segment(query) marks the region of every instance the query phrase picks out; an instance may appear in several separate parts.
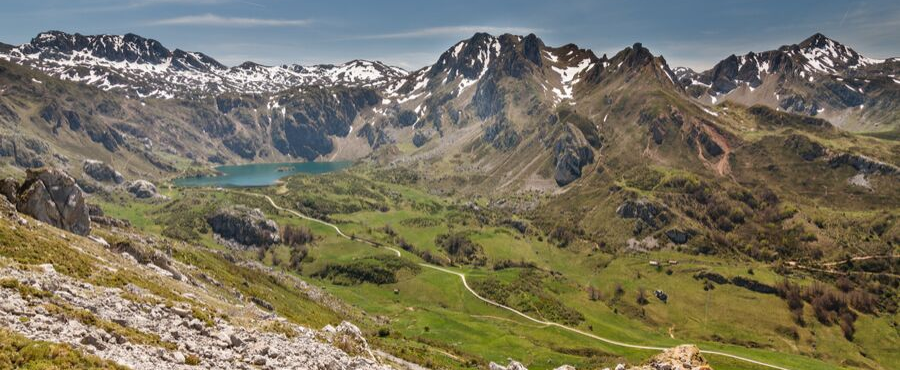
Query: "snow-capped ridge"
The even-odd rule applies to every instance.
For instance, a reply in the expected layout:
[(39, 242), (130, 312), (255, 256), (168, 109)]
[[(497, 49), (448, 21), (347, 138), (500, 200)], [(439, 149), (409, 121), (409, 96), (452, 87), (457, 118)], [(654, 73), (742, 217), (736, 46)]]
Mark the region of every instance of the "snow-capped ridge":
[(407, 74), (403, 69), (375, 61), (355, 60), (337, 65), (326, 64), (310, 66), (293, 65), (269, 66), (249, 61), (230, 68), (205, 54), (177, 49), (171, 51), (157, 41), (129, 33), (124, 35), (92, 35), (70, 34), (59, 31), (47, 31), (39, 34), (28, 43), (16, 47), (0, 48), (0, 58), (32, 67), (62, 79), (85, 83), (107, 90), (123, 90), (134, 96), (163, 98), (208, 96), (225, 93), (272, 93), (294, 87), (313, 85), (380, 86), (389, 80), (401, 78)]

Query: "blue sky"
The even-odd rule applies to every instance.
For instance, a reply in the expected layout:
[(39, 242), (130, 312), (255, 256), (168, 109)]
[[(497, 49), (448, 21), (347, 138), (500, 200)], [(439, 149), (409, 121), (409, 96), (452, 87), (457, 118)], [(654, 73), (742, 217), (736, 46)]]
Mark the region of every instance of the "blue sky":
[(0, 41), (13, 44), (25, 43), (40, 31), (53, 29), (86, 34), (131, 32), (160, 41), (168, 47), (203, 52), (230, 66), (250, 59), (264, 64), (303, 63), (337, 63), (357, 58), (380, 60), (412, 70), (433, 63), (442, 51), (479, 30), (495, 34), (534, 32), (551, 46), (573, 43), (596, 52), (612, 54), (639, 40), (655, 54), (663, 54), (671, 65), (705, 69), (731, 53), (768, 50), (784, 44), (796, 43), (819, 31), (873, 58), (900, 57), (900, 0), (837, 1), (833, 0), (728, 0), (710, 1), (688, 0), (653, 0), (491, 1), (487, 0), (389, 1), (186, 0), (30, 0), (4, 3), (0, 18)]

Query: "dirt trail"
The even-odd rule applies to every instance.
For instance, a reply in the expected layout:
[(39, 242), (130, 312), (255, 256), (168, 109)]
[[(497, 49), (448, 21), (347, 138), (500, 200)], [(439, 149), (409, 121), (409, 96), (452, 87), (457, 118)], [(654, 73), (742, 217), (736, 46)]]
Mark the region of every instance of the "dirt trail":
[(861, 256), (853, 257), (847, 260), (845, 260), (830, 262), (822, 263), (822, 266), (834, 266), (844, 264), (855, 261), (869, 260), (874, 259), (889, 259), (900, 258), (900, 255), (870, 255), (866, 256)]
[[(612, 345), (627, 348), (664, 352), (669, 348), (656, 346), (633, 344), (618, 341), (599, 336), (579, 329), (554, 322), (537, 319), (513, 308), (483, 297), (469, 286), (465, 274), (425, 263), (419, 263), (420, 266), (453, 275), (459, 277), (465, 289), (474, 297), (490, 305), (501, 308), (532, 322), (546, 326), (551, 326), (587, 337)], [(232, 192), (251, 196), (264, 197), (275, 209), (287, 212), (300, 218), (325, 225), (334, 229), (338, 235), (345, 238), (362, 242), (393, 251), (399, 257), (403, 255), (398, 249), (379, 244), (375, 242), (348, 236), (342, 232), (337, 225), (321, 220), (310, 217), (296, 211), (278, 206), (268, 195), (237, 191)], [(723, 352), (706, 350), (701, 350), (701, 353), (705, 354), (725, 357), (770, 368), (782, 370), (791, 370), (787, 368)]]

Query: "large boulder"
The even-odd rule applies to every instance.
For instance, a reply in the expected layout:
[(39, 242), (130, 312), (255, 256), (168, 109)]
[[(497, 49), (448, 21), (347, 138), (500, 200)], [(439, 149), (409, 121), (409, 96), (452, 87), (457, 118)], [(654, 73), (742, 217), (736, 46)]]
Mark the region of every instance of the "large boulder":
[(19, 184), (15, 179), (11, 178), (7, 178), (3, 179), (0, 179), (0, 195), (6, 198), (6, 200), (13, 204), (17, 203), (16, 202), (17, 195)]
[(676, 228), (666, 230), (665, 234), (672, 243), (677, 244), (684, 244), (688, 242), (692, 236), (692, 232), (690, 230), (686, 231)]
[(845, 165), (850, 166), (861, 173), (866, 174), (893, 175), (900, 175), (900, 168), (894, 165), (861, 155), (857, 155), (846, 153), (833, 156), (829, 161), (830, 165), (835, 168)]
[(594, 162), (594, 153), (587, 141), (577, 129), (573, 129), (570, 125), (564, 134), (558, 139), (553, 148), (554, 156), (554, 179), (558, 186), (565, 186), (581, 177), (583, 167)]
[(33, 170), (29, 169), (25, 181), (19, 189), (16, 205), (17, 210), (38, 220), (79, 235), (86, 235), (90, 233), (91, 226), (88, 208), (85, 203), (83, 193), (72, 177), (60, 170), (47, 168)]
[(142, 199), (160, 197), (154, 184), (146, 180), (139, 180), (141, 179), (130, 182), (127, 187), (127, 191), (136, 197)]
[(8, 135), (0, 134), (0, 157), (11, 157), (14, 165), (24, 168), (38, 168), (46, 165), (46, 158), (50, 153), (50, 148), (48, 144), (41, 140), (19, 135)]
[(340, 348), (349, 354), (356, 356), (361, 356), (370, 357), (372, 353), (366, 340), (360, 329), (351, 322), (343, 321), (336, 327), (327, 324), (320, 332), (326, 341)]
[(236, 206), (221, 209), (207, 218), (207, 222), (215, 233), (223, 238), (234, 241), (242, 245), (259, 247), (268, 246), (280, 242), (280, 235), (278, 226), (274, 221), (266, 219), (260, 210), (241, 206)]
[[(491, 370), (529, 370), (524, 365), (519, 362), (512, 360), (510, 360), (509, 364), (506, 366), (501, 365), (494, 362), (490, 362), (488, 368)], [(568, 365), (563, 365), (566, 366)]]
[(665, 223), (666, 219), (663, 208), (645, 199), (641, 199), (637, 200), (627, 200), (617, 208), (616, 212), (620, 217), (630, 219), (638, 219), (651, 226), (655, 227), (661, 223)]
[(662, 353), (657, 355), (650, 360), (648, 364), (642, 366), (629, 368), (629, 370), (711, 370), (711, 368), (701, 354), (699, 348), (694, 345), (682, 345), (669, 349)]
[(104, 162), (93, 160), (85, 160), (83, 166), (83, 171), (85, 174), (98, 181), (105, 182), (112, 182), (116, 184), (121, 184), (125, 180), (121, 173), (120, 173)]

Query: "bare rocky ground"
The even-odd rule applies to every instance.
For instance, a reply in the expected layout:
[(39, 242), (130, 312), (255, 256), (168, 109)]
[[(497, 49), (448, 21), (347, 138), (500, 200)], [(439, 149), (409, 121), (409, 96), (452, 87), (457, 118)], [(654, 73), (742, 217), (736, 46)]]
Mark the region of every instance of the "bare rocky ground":
[[(0, 325), (34, 339), (66, 343), (134, 369), (156, 369), (162, 367), (174, 369), (248, 369), (252, 368), (273, 369), (390, 369), (372, 358), (367, 345), (358, 328), (346, 322), (335, 328), (328, 326), (318, 331), (283, 322), (283, 326), (296, 333), (290, 338), (282, 333), (274, 333), (232, 325), (219, 318), (209, 325), (191, 316), (190, 308), (137, 302), (121, 297), (126, 292), (153, 300), (152, 295), (135, 287), (123, 290), (99, 287), (77, 281), (55, 272), (51, 265), (41, 265), (42, 269), (33, 271), (15, 267), (7, 267), (0, 270), (3, 280), (15, 279), (21, 284), (52, 293), (52, 297), (23, 297), (17, 289), (0, 288)], [(45, 305), (51, 302), (89, 311), (98, 318), (156, 336), (174, 348), (130, 343), (126, 338), (93, 325), (87, 325), (73, 318), (52, 314)], [(338, 340), (343, 348), (353, 348), (361, 356), (352, 356), (330, 343)], [(198, 357), (200, 363), (192, 367), (185, 364), (191, 354)]]
[[(604, 370), (713, 370), (700, 353), (700, 349), (696, 346), (692, 345), (682, 345), (667, 350), (655, 356), (644, 365), (628, 367), (624, 364), (619, 364), (611, 368), (604, 368)], [(505, 366), (494, 363), (490, 363), (490, 370), (528, 370), (524, 365), (512, 359), (509, 364)], [(554, 370), (575, 370), (574, 366), (564, 365)]]
[[(281, 321), (281, 325), (290, 335), (233, 325), (217, 317), (207, 324), (193, 316), (190, 307), (137, 302), (122, 297), (127, 293), (152, 303), (157, 297), (132, 285), (121, 289), (94, 286), (57, 273), (51, 265), (41, 265), (38, 269), (12, 265), (0, 269), (0, 278), (7, 282), (14, 280), (23, 286), (46, 292), (39, 297), (32, 295), (24, 297), (17, 288), (0, 288), (0, 325), (32, 339), (64, 343), (135, 369), (195, 369), (199, 368), (218, 369), (390, 369), (375, 360), (358, 328), (346, 322), (336, 327), (327, 326), (321, 330), (313, 330)], [(158, 337), (163, 345), (136, 344), (119, 334), (109, 332), (98, 325), (87, 325), (80, 320), (48, 309), (51, 305), (64, 306), (88, 311), (99, 320), (116, 324)], [(199, 360), (196, 365), (187, 365), (193, 360)], [(359, 355), (350, 355), (341, 348)]]

